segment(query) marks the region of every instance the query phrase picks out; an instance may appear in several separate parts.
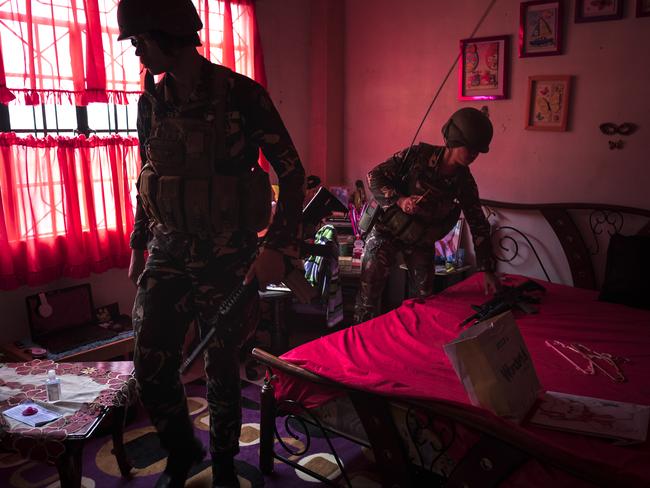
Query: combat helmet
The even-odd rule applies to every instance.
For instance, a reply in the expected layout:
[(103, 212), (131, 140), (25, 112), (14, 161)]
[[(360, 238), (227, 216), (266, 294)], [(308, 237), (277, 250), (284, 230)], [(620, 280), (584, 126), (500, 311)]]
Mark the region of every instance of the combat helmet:
[(175, 37), (183, 37), (190, 36), (202, 29), (203, 25), (191, 0), (120, 0), (117, 12), (117, 17), (119, 28), (119, 35), (118, 40), (124, 40), (133, 36), (154, 30), (160, 31)]
[(445, 142), (448, 147), (457, 147), (464, 146), (476, 151), (487, 154), (493, 134), (493, 126), (486, 114), (474, 108), (467, 107), (458, 110), (452, 114), (448, 121), (442, 126), (442, 132)]

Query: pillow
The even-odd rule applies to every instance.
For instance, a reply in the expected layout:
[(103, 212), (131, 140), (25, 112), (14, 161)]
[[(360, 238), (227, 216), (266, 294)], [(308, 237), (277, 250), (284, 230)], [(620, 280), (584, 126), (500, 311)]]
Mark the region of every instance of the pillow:
[(627, 305), (650, 310), (650, 235), (625, 236), (620, 234), (615, 234), (611, 236), (608, 248), (604, 282), (599, 300)]

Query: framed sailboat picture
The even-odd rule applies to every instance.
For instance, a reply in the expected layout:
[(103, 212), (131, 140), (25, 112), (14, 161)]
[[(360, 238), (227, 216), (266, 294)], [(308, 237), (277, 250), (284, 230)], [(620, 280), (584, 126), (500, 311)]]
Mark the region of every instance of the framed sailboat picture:
[(562, 54), (563, 42), (562, 34), (563, 18), (563, 1), (534, 0), (520, 3), (519, 53), (519, 57), (545, 56)]

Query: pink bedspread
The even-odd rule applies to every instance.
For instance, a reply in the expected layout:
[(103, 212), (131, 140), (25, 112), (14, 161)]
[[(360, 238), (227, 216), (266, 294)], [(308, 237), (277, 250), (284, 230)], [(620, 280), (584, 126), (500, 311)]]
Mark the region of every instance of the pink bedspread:
[[(458, 336), (460, 322), (474, 312), (469, 305), (483, 303), (486, 299), (482, 286), (482, 277), (479, 273), (427, 300), (410, 300), (383, 316), (305, 344), (286, 353), (282, 358), (301, 367), (342, 384), (391, 397), (444, 400), (469, 409), (474, 409), (441, 346)], [(539, 315), (516, 314), (517, 322), (531, 354), (542, 385), (547, 390), (650, 405), (650, 312), (614, 304), (597, 301), (598, 292), (539, 281), (548, 290), (542, 299)], [(513, 428), (523, 429), (536, 438), (577, 458), (604, 463), (619, 471), (650, 484), (650, 446), (648, 441), (638, 446), (616, 447), (604, 440), (543, 429), (524, 424), (521, 428), (513, 424)], [(589, 376), (580, 373), (544, 343), (551, 339), (581, 343), (594, 350), (628, 358), (630, 362), (622, 365), (627, 382), (615, 383), (601, 374)], [(337, 392), (303, 382), (280, 373), (276, 393), (278, 399), (291, 398), (310, 408), (318, 406), (337, 396)], [(510, 284), (520, 283), (524, 277), (511, 276)]]

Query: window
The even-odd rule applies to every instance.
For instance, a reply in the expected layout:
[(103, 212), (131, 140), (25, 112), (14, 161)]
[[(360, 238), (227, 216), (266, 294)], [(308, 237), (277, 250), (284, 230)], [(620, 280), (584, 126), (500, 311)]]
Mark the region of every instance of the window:
[(199, 32), (202, 45), (203, 55), (211, 61), (216, 63), (225, 65), (236, 71), (261, 82), (263, 75), (258, 65), (256, 68), (255, 51), (255, 24), (254, 11), (250, 2), (229, 2), (229, 12), (224, 1), (209, 2), (210, 11), (207, 17), (204, 8), (206, 3), (200, 0), (193, 0), (205, 27)]
[[(0, 4), (0, 106), (0, 255), (0, 290), (25, 285), (38, 285), (62, 276), (81, 277), (111, 268), (128, 266), (130, 251), (128, 244), (135, 211), (135, 187), (139, 166), (138, 141), (135, 137), (137, 108), (136, 102), (141, 90), (141, 67), (130, 43), (117, 41), (116, 0), (3, 0)], [(263, 64), (260, 49), (256, 47), (254, 5), (252, 0), (194, 0), (205, 27), (200, 33), (203, 45), (199, 50), (211, 61), (223, 64), (264, 84)]]
[(53, 105), (47, 104), (37, 105), (27, 105), (9, 104), (6, 108), (8, 115), (7, 126), (1, 130), (36, 136), (43, 136), (49, 134), (63, 134), (70, 135), (82, 133), (86, 135), (94, 134), (115, 133), (125, 135), (135, 135), (137, 110), (136, 105), (126, 105), (93, 103), (85, 107), (77, 107), (69, 105)]

